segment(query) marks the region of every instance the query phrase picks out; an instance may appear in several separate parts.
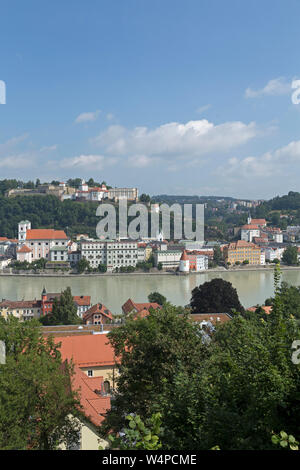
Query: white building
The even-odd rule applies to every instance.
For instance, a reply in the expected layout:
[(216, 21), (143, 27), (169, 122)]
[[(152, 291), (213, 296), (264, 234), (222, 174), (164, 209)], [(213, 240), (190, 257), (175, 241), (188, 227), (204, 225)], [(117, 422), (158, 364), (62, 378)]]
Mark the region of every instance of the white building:
[(161, 262), (163, 269), (174, 268), (178, 268), (180, 263), (180, 259), (182, 254), (182, 250), (159, 250), (154, 252), (154, 260), (156, 268)]
[(241, 240), (243, 240), (247, 242), (252, 242), (252, 239), (255, 237), (260, 237), (260, 230), (258, 226), (257, 225), (247, 224), (241, 227)]
[(95, 268), (99, 266), (99, 264), (105, 264), (107, 267), (107, 271), (111, 272), (118, 268), (131, 266), (135, 267), (138, 262), (138, 242), (133, 240), (119, 240), (113, 241), (109, 240), (87, 241), (84, 240), (80, 242), (81, 250), (81, 257), (87, 259), (92, 267)]

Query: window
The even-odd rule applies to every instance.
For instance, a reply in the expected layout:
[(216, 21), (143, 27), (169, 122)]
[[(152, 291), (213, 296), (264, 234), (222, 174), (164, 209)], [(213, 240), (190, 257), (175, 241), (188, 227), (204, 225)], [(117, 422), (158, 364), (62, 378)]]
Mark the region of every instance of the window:
[(91, 377), (93, 376), (93, 370), (88, 370), (88, 376)]

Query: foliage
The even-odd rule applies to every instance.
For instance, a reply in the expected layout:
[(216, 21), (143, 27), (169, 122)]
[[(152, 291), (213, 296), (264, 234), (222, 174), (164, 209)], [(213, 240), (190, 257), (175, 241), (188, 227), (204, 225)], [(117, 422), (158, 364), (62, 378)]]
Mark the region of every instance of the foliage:
[(213, 259), (214, 261), (218, 266), (223, 260), (222, 252), (219, 245), (217, 245), (216, 247), (215, 245), (213, 252), (214, 250)]
[(193, 289), (191, 301), (190, 303), (193, 313), (218, 313), (225, 312), (229, 313), (233, 310), (243, 313), (244, 309), (240, 303), (236, 289), (232, 285), (231, 283), (220, 278), (216, 278), (208, 282), (206, 282)]
[(282, 431), (278, 434), (273, 433), (272, 438), (272, 442), (273, 444), (281, 446), (282, 448), (286, 448), (290, 450), (299, 450), (299, 443), (295, 438), (293, 435), (288, 435), (286, 432)]
[(128, 422), (128, 427), (124, 428), (117, 436), (110, 434), (108, 438), (111, 444), (111, 449), (130, 450), (157, 450), (163, 447), (158, 436), (162, 434), (161, 421), (161, 413), (154, 413), (145, 425), (140, 416), (132, 414), (125, 417)]
[(52, 308), (52, 312), (45, 316), (40, 319), (43, 325), (71, 325), (83, 323), (79, 316), (78, 318), (77, 312), (77, 308), (74, 302), (70, 287), (67, 287), (66, 290), (61, 293), (59, 300), (55, 297)]
[(152, 302), (157, 303), (162, 306), (163, 305), (164, 305), (167, 300), (165, 296), (164, 296), (158, 292), (153, 292), (149, 294), (148, 297), (149, 302)]
[(65, 363), (62, 364), (59, 346), (55, 344), (51, 338), (44, 339), (36, 321), (21, 323), (14, 316), (6, 321), (0, 317), (0, 339), (6, 343), (6, 364), (0, 366), (0, 448), (8, 450), (19, 449), (30, 449), (37, 450), (56, 449), (60, 444), (71, 445), (78, 440), (78, 424), (70, 416), (76, 416), (79, 403), (76, 395), (71, 391), (70, 380), (72, 373), (72, 368)]
[(295, 246), (291, 246), (291, 245), (287, 247), (283, 253), (282, 257), (282, 261), (287, 264), (290, 265), (297, 265), (298, 263), (298, 254), (297, 247)]

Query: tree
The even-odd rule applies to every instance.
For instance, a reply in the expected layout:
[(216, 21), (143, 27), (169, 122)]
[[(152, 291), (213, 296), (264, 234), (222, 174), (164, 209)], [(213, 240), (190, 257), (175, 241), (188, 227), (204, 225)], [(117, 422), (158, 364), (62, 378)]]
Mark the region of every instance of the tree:
[(222, 261), (223, 259), (222, 252), (219, 245), (218, 245), (216, 246), (215, 246), (213, 251), (214, 251), (213, 259), (216, 264), (219, 265)]
[(98, 271), (103, 273), (107, 272), (107, 266), (104, 264), (99, 264), (98, 267)]
[(61, 444), (68, 446), (76, 443), (78, 438), (78, 425), (74, 419), (78, 414), (78, 408), (79, 404), (77, 396), (71, 389), (70, 382), (72, 375), (72, 368), (66, 363), (62, 364), (59, 348), (50, 337), (44, 338), (36, 321), (21, 323), (13, 317), (6, 321), (0, 317), (0, 339), (6, 343), (6, 363), (0, 366), (0, 450), (15, 450), (41, 450), (56, 449)]
[(163, 268), (163, 266), (161, 262), (159, 262), (157, 266), (158, 270), (162, 270)]
[(170, 403), (178, 404), (176, 383), (182, 375), (190, 379), (196, 370), (201, 369), (206, 349), (202, 342), (202, 337), (198, 334), (199, 328), (191, 323), (186, 316), (179, 317), (177, 311), (171, 306), (167, 305), (161, 310), (151, 310), (150, 314), (144, 319), (130, 320), (118, 328), (111, 331), (108, 335), (110, 341), (120, 362), (120, 374), (117, 380), (117, 391), (115, 395), (112, 408), (108, 412), (102, 426), (103, 433), (118, 432), (126, 425), (125, 416), (131, 413), (139, 415), (143, 421), (147, 420), (155, 413), (161, 413), (164, 430), (169, 436), (165, 441), (165, 445), (174, 443), (176, 448), (176, 436), (177, 430), (185, 444), (189, 441), (192, 428), (184, 426), (183, 422), (191, 420), (194, 413), (192, 403), (184, 400), (182, 406), (178, 406), (175, 411)]
[(164, 305), (167, 300), (165, 296), (164, 296), (158, 292), (153, 292), (149, 294), (148, 297), (149, 302), (152, 302), (157, 303), (162, 306)]
[(216, 278), (197, 287), (192, 291), (192, 296), (190, 304), (193, 313), (219, 313), (223, 312), (230, 313), (234, 310), (243, 313), (244, 309), (239, 300), (237, 292), (230, 282)]
[(86, 258), (82, 258), (78, 261), (77, 266), (78, 273), (82, 273), (87, 270), (89, 270), (91, 269), (90, 264)]
[(52, 308), (52, 312), (45, 316), (46, 317), (41, 317), (40, 321), (45, 325), (70, 325), (79, 324), (83, 322), (77, 314), (77, 308), (74, 302), (70, 287), (67, 287), (66, 290), (61, 293), (59, 300), (56, 298), (54, 299)]
[(291, 245), (287, 247), (283, 253), (282, 257), (282, 261), (287, 264), (290, 265), (297, 265), (298, 263), (298, 251), (296, 246), (291, 246)]

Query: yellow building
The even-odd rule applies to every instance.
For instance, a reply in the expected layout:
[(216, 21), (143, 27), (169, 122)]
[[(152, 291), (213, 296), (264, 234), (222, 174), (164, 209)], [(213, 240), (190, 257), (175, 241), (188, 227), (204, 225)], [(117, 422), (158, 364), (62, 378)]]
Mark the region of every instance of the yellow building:
[(13, 316), (17, 318), (21, 321), (31, 320), (31, 319), (40, 317), (42, 312), (41, 300), (19, 301), (12, 301), (3, 299), (0, 303), (0, 315), (6, 319), (10, 316)]
[(237, 262), (244, 263), (242, 262), (248, 260), (251, 265), (261, 265), (261, 248), (254, 244), (243, 240), (239, 240), (236, 242), (230, 243), (229, 245), (225, 246), (223, 250), (224, 256), (225, 261), (231, 264), (235, 264)]

